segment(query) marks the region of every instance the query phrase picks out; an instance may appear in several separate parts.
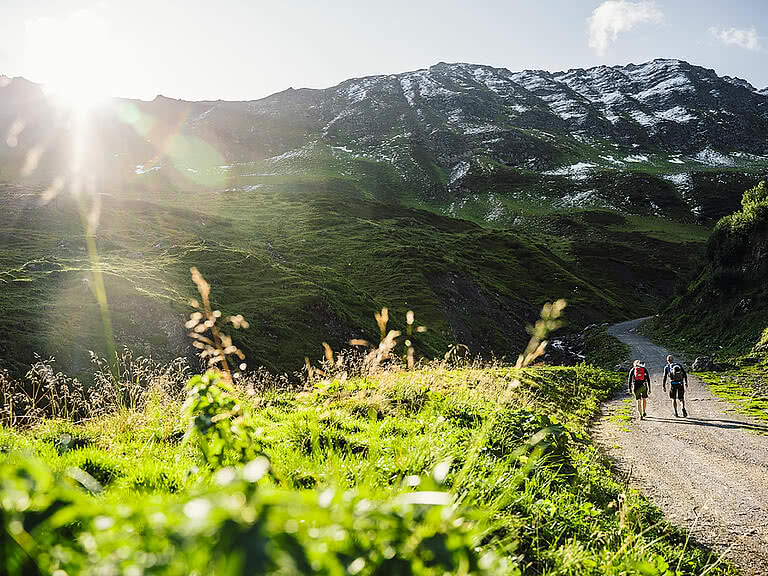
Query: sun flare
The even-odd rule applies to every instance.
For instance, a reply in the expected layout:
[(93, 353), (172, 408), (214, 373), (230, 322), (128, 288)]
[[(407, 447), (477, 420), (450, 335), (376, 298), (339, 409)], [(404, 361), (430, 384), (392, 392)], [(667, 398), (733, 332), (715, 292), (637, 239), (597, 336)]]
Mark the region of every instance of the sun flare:
[(41, 18), (28, 24), (27, 31), (29, 58), (34, 62), (45, 87), (45, 93), (58, 104), (79, 111), (88, 110), (107, 98), (109, 89), (105, 81), (111, 74), (111, 69), (114, 65), (113, 49), (106, 23), (92, 12), (80, 11), (59, 19)]

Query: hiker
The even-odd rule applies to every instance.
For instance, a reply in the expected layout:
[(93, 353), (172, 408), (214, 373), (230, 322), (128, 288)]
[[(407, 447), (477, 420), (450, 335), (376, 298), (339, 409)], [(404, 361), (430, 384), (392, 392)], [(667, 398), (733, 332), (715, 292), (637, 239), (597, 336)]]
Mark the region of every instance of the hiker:
[(651, 384), (650, 375), (644, 363), (639, 360), (634, 360), (632, 369), (629, 371), (628, 380), (628, 386), (630, 395), (634, 392), (635, 399), (637, 400), (637, 409), (641, 420), (646, 417), (646, 404), (650, 391)]
[(662, 385), (664, 391), (666, 392), (666, 384), (668, 377), (670, 381), (670, 397), (673, 401), (675, 416), (679, 417), (677, 406), (677, 400), (680, 400), (682, 407), (682, 413), (683, 417), (687, 417), (687, 413), (684, 400), (685, 390), (688, 386), (687, 374), (683, 366), (679, 363), (675, 362), (672, 355), (667, 355), (667, 364), (664, 369), (664, 373)]

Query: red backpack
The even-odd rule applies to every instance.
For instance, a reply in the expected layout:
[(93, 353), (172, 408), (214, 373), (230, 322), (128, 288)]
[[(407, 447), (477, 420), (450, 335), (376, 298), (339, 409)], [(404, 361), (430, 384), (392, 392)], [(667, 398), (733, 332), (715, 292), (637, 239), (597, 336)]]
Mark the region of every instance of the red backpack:
[(646, 375), (646, 371), (645, 367), (641, 366), (636, 366), (634, 369), (634, 379), (635, 383), (644, 383)]

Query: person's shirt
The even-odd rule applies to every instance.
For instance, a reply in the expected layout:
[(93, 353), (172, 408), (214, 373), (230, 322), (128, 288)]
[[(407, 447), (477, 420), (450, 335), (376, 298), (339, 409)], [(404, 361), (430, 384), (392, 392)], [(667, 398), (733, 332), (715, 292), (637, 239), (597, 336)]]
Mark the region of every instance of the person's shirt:
[(665, 385), (668, 378), (670, 381), (670, 383), (677, 383), (682, 384), (684, 381), (687, 385), (687, 373), (684, 368), (682, 364), (680, 364), (681, 369), (683, 375), (681, 380), (679, 381), (672, 380), (671, 373), (671, 366), (676, 363), (667, 364), (664, 369), (663, 385)]

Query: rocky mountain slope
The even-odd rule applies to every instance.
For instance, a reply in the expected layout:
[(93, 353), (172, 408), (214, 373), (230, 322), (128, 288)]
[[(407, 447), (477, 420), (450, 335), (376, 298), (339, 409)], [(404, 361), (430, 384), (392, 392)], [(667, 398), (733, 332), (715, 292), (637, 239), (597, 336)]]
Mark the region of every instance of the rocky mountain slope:
[[(645, 64), (572, 70), (556, 73), (533, 71), (513, 72), (481, 65), (440, 63), (426, 70), (349, 80), (327, 90), (292, 89), (252, 102), (186, 102), (160, 97), (151, 102), (116, 100), (103, 105), (93, 116), (88, 132), (101, 146), (89, 152), (84, 162), (104, 180), (122, 185), (229, 188), (240, 189), (264, 184), (274, 175), (335, 175), (358, 181), (369, 195), (389, 203), (398, 202), (486, 222), (511, 223), (523, 208), (596, 206), (637, 213), (660, 212), (659, 198), (676, 198), (681, 217), (685, 214), (715, 219), (736, 209), (741, 190), (757, 181), (732, 180), (735, 172), (764, 173), (768, 166), (768, 96), (743, 80), (719, 76), (713, 71), (676, 60), (656, 60)], [(3, 150), (0, 161), (6, 168), (24, 166), (31, 151), (36, 155), (38, 171), (49, 175), (66, 173), (71, 123), (47, 101), (38, 87), (17, 79), (0, 91), (0, 123), (19, 145)], [(662, 188), (641, 201), (610, 190), (601, 174), (618, 172), (656, 175), (651, 188)], [(630, 191), (648, 188), (643, 181), (624, 184)], [(724, 201), (709, 205), (712, 194)]]

